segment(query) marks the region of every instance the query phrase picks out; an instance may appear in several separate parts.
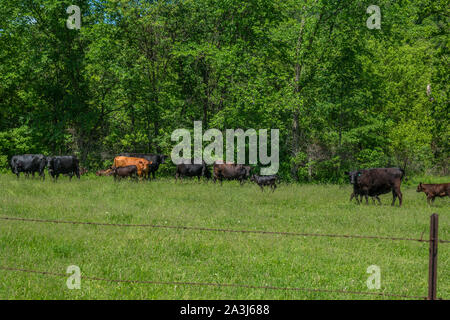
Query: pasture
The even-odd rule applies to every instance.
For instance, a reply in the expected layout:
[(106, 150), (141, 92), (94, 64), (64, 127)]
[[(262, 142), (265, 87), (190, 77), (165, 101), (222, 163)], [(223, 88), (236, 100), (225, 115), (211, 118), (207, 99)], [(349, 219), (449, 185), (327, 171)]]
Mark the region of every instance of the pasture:
[[(230, 233), (204, 231), (42, 223), (0, 220), (0, 266), (64, 273), (69, 265), (79, 265), (84, 276), (151, 281), (201, 282), (337, 290), (382, 292), (418, 296), (427, 296), (428, 266), (428, 243), (402, 241)], [(427, 206), (425, 194), (416, 192), (416, 180), (402, 185), (404, 200), (403, 207), (391, 207), (392, 194), (381, 195), (382, 205), (358, 205), (348, 202), (352, 187), (348, 185), (315, 185), (281, 184), (275, 192), (261, 192), (258, 186), (247, 182), (242, 188), (238, 182), (224, 182), (223, 186), (186, 179), (183, 183), (175, 183), (173, 178), (162, 178), (155, 181), (138, 183), (125, 181), (114, 183), (112, 177), (83, 176), (80, 181), (63, 177), (55, 184), (47, 176), (46, 180), (16, 178), (11, 174), (1, 174), (0, 179), (0, 216), (129, 224), (147, 224), (247, 230), (386, 236), (428, 239), (430, 213), (439, 213), (439, 239), (450, 239), (449, 198), (437, 199), (433, 207)], [(67, 290), (66, 278), (53, 276), (0, 270), (0, 299), (387, 299), (380, 296), (225, 287), (116, 283), (83, 279), (80, 290)], [(439, 244), (438, 273), (438, 297), (450, 299), (450, 244)], [(376, 264), (381, 270), (381, 289), (368, 290), (366, 268)]]

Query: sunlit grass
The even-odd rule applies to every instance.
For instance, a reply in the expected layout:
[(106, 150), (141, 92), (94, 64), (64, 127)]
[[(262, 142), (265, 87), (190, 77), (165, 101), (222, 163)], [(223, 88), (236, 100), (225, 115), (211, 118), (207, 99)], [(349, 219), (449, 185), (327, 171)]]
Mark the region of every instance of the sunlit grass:
[[(83, 275), (119, 279), (229, 283), (266, 286), (317, 288), (338, 290), (382, 292), (421, 296), (427, 296), (428, 244), (417, 242), (265, 235), (130, 227), (126, 228), (99, 226), (38, 223), (0, 220), (0, 265), (64, 273), (68, 265), (79, 265)], [(383, 205), (358, 205), (349, 202), (351, 186), (282, 184), (275, 192), (261, 192), (256, 185), (248, 183), (241, 187), (237, 182), (230, 182), (223, 185), (187, 180), (181, 184), (169, 179), (137, 183), (125, 181), (115, 184), (111, 177), (83, 177), (80, 181), (63, 177), (57, 182), (19, 179), (9, 174), (0, 176), (0, 216), (134, 224), (148, 224), (253, 230), (390, 236), (414, 238), (428, 238), (430, 213), (439, 213), (439, 233), (441, 239), (450, 239), (449, 220), (449, 198), (437, 199), (433, 207), (428, 206), (424, 194), (416, 192), (414, 183), (403, 186), (404, 204), (402, 208), (390, 206), (391, 194), (381, 196)], [(379, 299), (375, 296), (236, 288), (113, 283), (83, 280), (80, 290), (67, 290), (65, 278), (6, 271), (0, 271), (0, 299)], [(439, 244), (438, 296), (450, 298), (449, 260), (450, 244)], [(381, 289), (373, 291), (366, 287), (367, 267), (374, 264), (381, 267)]]

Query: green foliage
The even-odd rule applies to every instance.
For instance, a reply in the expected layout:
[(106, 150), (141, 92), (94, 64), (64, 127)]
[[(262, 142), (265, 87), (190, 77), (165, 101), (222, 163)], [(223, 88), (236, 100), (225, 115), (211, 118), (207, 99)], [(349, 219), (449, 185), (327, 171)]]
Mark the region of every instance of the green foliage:
[(0, 154), (9, 156), (10, 157), (15, 154), (22, 154), (36, 151), (37, 148), (33, 142), (33, 135), (31, 129), (26, 125), (24, 125), (19, 127), (11, 129), (7, 131), (0, 132)]
[[(448, 58), (448, 7), (446, 1), (379, 1), (382, 16), (380, 30), (368, 30), (365, 22), (368, 18), (366, 1), (289, 1), (270, 0), (234, 1), (202, 0), (133, 2), (118, 0), (97, 1), (21, 0), (3, 0), (0, 6), (0, 155), (9, 157), (16, 153), (76, 154), (84, 167), (102, 168), (119, 152), (170, 153), (172, 148), (171, 133), (178, 128), (192, 128), (194, 120), (202, 121), (204, 128), (216, 128), (223, 131), (228, 128), (280, 128), (280, 175), (287, 181), (322, 182), (341, 182), (345, 170), (360, 167), (401, 166), (416, 174), (448, 174), (450, 154), (450, 131), (448, 101), (450, 77)], [(71, 3), (80, 6), (82, 14), (82, 30), (70, 30), (65, 27), (66, 9)], [(160, 173), (172, 175), (168, 168)], [(431, 84), (431, 95), (425, 90)]]

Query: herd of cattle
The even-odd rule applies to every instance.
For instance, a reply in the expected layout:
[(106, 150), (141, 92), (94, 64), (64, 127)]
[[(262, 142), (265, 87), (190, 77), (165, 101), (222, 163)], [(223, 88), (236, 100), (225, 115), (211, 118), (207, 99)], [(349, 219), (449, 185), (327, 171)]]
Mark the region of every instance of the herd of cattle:
[[(398, 197), (400, 207), (402, 203), (402, 194), (400, 188), (402, 182), (405, 177), (405, 171), (399, 168), (372, 168), (346, 172), (353, 187), (353, 191), (350, 197), (350, 202), (354, 197), (359, 204), (364, 196), (367, 204), (369, 195), (375, 204), (375, 198), (381, 204), (380, 195), (392, 192), (393, 197), (392, 206)], [(251, 174), (252, 168), (245, 165), (216, 161), (213, 165), (213, 175), (204, 161), (200, 164), (195, 164), (192, 159), (177, 165), (174, 179), (181, 182), (184, 177), (194, 177), (212, 179), (215, 183), (218, 179), (222, 185), (222, 180), (238, 180), (242, 186), (247, 179), (255, 183), (264, 191), (264, 186), (270, 186), (273, 192), (276, 188), (280, 178), (276, 175), (262, 176)], [(68, 175), (70, 179), (75, 175), (79, 179), (82, 174), (87, 173), (86, 169), (80, 168), (78, 159), (74, 156), (55, 156), (47, 157), (41, 154), (26, 154), (13, 156), (10, 163), (12, 172), (19, 178), (21, 171), (28, 177), (30, 173), (34, 177), (36, 172), (44, 180), (46, 166), (51, 177), (56, 182), (60, 174)], [(129, 177), (137, 180), (138, 178), (145, 179), (155, 178), (155, 174), (161, 164), (165, 163), (167, 156), (159, 155), (132, 153), (123, 153), (114, 158), (114, 164), (106, 170), (96, 171), (96, 176), (114, 176), (115, 180)], [(417, 188), (417, 192), (423, 192), (427, 195), (427, 203), (434, 202), (436, 197), (450, 197), (450, 183), (436, 184), (426, 184), (420, 183)]]

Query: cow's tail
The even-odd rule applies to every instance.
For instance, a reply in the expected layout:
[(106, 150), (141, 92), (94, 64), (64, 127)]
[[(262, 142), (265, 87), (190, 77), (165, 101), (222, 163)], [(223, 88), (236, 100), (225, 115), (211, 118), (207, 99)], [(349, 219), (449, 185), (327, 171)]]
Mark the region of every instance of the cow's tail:
[(408, 182), (408, 178), (406, 176), (405, 169), (400, 168), (400, 170), (402, 173), (401, 180), (406, 182), (407, 180)]

